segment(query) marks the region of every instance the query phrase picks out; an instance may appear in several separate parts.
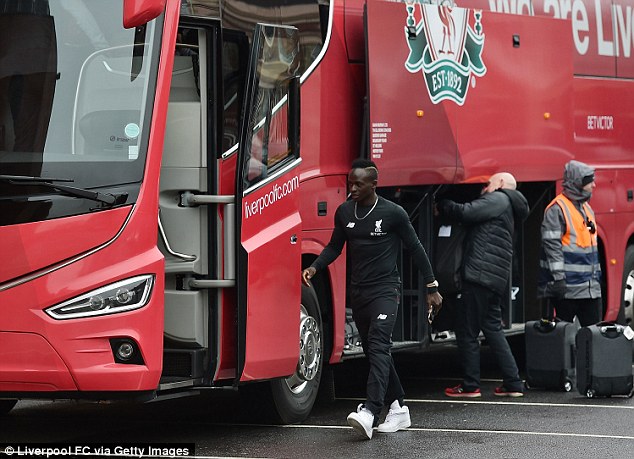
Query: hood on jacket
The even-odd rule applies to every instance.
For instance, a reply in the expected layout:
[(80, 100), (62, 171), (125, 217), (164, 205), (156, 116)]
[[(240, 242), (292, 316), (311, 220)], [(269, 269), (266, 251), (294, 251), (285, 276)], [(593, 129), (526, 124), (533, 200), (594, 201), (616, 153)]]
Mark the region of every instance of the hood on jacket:
[(583, 178), (589, 176), (594, 176), (595, 170), (586, 164), (575, 160), (571, 160), (564, 166), (563, 185), (563, 191), (564, 195), (573, 201), (578, 201), (583, 202), (588, 201), (591, 197), (592, 193), (583, 189)]
[(515, 221), (516, 225), (520, 225), (527, 217), (529, 213), (529, 207), (528, 203), (526, 199), (522, 193), (516, 190), (512, 189), (499, 189), (496, 191), (501, 191), (509, 197), (512, 207)]

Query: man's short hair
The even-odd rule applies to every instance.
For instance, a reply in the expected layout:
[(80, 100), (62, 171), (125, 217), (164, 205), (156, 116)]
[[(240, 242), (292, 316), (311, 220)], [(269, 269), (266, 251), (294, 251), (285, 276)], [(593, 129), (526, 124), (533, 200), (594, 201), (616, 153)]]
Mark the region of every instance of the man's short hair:
[(376, 180), (378, 179), (378, 169), (375, 163), (371, 160), (363, 158), (357, 158), (352, 162), (351, 169), (365, 169), (368, 173), (371, 179)]
[(356, 168), (365, 168), (372, 167), (378, 170), (378, 169), (375, 163), (371, 160), (364, 158), (356, 158), (352, 163), (351, 168), (355, 169)]

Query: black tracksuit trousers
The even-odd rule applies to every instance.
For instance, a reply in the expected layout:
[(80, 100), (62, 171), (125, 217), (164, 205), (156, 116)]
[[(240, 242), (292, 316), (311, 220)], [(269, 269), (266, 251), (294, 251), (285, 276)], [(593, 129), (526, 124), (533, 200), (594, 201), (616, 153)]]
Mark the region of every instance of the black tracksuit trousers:
[(374, 286), (351, 287), (349, 299), (353, 314), (353, 318), (359, 331), (364, 351), (369, 362), (369, 372), (367, 383), (365, 407), (375, 415), (375, 420), (384, 406), (390, 404), (397, 399), (403, 405), (404, 392), (395, 368), (391, 352), (392, 342), (391, 338), (397, 315), (400, 299), (400, 286), (392, 284), (379, 284)]

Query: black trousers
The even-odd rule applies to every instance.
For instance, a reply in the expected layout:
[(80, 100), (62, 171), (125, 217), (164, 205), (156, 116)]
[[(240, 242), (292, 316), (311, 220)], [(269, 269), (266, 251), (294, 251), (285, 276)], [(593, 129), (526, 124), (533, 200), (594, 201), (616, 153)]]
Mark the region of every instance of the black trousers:
[(391, 404), (396, 399), (402, 404), (405, 395), (395, 368), (391, 353), (392, 343), (392, 334), (396, 319), (400, 300), (400, 290), (399, 286), (388, 284), (365, 287), (351, 287), (349, 298), (354, 320), (358, 329), (364, 350), (369, 362), (369, 372), (367, 382), (365, 407), (375, 415), (375, 419), (381, 413), (383, 406)]
[(595, 299), (588, 298), (584, 299), (555, 299), (551, 301), (555, 309), (556, 315), (560, 319), (571, 323), (576, 315), (577, 316), (582, 327), (589, 326), (595, 324), (601, 320), (602, 306), (602, 302), (600, 298)]
[(502, 373), (504, 387), (508, 390), (515, 391), (523, 391), (523, 382), (520, 378), (518, 368), (502, 329), (502, 321), (501, 310), (502, 296), (483, 286), (464, 281), (461, 299), (457, 305), (456, 339), (463, 369), (463, 389), (470, 391), (480, 388), (480, 344), (478, 340), (478, 334), (482, 331), (490, 347), (493, 351), (498, 365)]

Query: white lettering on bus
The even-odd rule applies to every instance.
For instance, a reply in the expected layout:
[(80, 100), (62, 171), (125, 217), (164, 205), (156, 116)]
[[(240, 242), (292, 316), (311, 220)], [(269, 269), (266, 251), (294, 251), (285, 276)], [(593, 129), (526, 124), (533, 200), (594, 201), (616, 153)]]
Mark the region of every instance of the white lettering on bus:
[[(573, 39), (577, 52), (581, 55), (586, 55), (589, 49), (591, 39), (596, 40), (597, 55), (610, 57), (623, 56), (627, 58), (631, 56), (634, 45), (634, 9), (630, 6), (624, 6), (616, 1), (607, 9), (602, 10), (603, 0), (594, 0), (585, 3), (581, 0), (543, 0), (543, 12), (548, 16), (558, 19), (571, 19), (573, 32)], [(490, 11), (516, 14), (535, 15), (528, 0), (488, 0)], [(596, 37), (591, 37), (591, 30), (595, 29), (590, 27), (588, 8), (594, 8), (596, 27)]]
[(602, 17), (601, 6), (601, 0), (595, 0), (595, 10), (597, 26), (598, 52), (599, 55), (606, 56), (613, 56), (613, 42), (604, 39), (604, 34)]
[(617, 36), (620, 35), (621, 39), (619, 43), (618, 37), (615, 39), (616, 55), (620, 56), (620, 43), (622, 46), (624, 58), (625, 57), (629, 58), (631, 53), (632, 33), (632, 23), (634, 16), (630, 7), (628, 5), (625, 18), (623, 15), (623, 11), (620, 5), (614, 5), (614, 15), (617, 21), (616, 26), (616, 32)]
[(299, 188), (299, 177), (295, 176), (281, 185), (274, 184), (273, 189), (269, 192), (256, 200), (251, 202), (244, 201), (245, 216), (247, 219), (248, 217), (261, 214), (266, 208), (290, 194), (294, 191)]
[(577, 52), (581, 55), (585, 55), (588, 51), (590, 42), (589, 31), (589, 22), (587, 12), (584, 5), (580, 2), (576, 2), (573, 4), (572, 15), (573, 38)]
[(515, 14), (520, 14), (533, 15), (533, 13), (530, 0), (489, 0), (489, 6), (492, 11), (508, 13)]
[(613, 116), (599, 115), (588, 115), (587, 120), (587, 130), (614, 130), (614, 121)]

